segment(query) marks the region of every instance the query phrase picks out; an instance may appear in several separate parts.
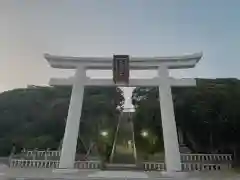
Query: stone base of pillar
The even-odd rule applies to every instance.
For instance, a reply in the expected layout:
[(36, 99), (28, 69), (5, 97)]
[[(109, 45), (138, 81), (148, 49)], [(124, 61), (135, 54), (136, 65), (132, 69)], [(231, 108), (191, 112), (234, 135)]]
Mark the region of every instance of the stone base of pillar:
[(68, 174), (71, 173), (78, 173), (79, 171), (79, 169), (62, 169), (58, 168), (60, 169), (53, 169), (53, 171), (51, 172), (56, 173)]

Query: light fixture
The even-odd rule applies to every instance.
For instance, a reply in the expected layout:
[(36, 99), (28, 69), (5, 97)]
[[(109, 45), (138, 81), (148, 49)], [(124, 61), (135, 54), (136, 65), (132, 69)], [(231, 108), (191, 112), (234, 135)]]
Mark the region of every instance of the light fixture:
[(148, 132), (146, 131), (142, 131), (141, 134), (143, 137), (147, 137), (148, 136)]
[(100, 135), (101, 133), (101, 136), (105, 137), (108, 136), (108, 132), (106, 131), (101, 131)]

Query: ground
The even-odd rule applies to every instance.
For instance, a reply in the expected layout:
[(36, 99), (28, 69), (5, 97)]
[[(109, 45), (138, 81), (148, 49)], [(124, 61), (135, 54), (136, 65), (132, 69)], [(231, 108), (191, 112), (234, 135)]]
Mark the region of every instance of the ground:
[(172, 180), (211, 180), (236, 180), (240, 179), (240, 175), (232, 172), (204, 172), (180, 173), (172, 176), (176, 177), (170, 177), (166, 174), (158, 172), (143, 172), (137, 171), (139, 172), (127, 171), (109, 171), (87, 170), (81, 170), (77, 172), (71, 173), (53, 173), (51, 169), (23, 169), (17, 168), (19, 169), (0, 168), (0, 180), (20, 180), (24, 179), (31, 180), (48, 180), (52, 179), (57, 180), (57, 179), (76, 180), (92, 179), (93, 180), (101, 179), (116, 180), (116, 179), (123, 180), (130, 179), (134, 180), (139, 179), (147, 179)]

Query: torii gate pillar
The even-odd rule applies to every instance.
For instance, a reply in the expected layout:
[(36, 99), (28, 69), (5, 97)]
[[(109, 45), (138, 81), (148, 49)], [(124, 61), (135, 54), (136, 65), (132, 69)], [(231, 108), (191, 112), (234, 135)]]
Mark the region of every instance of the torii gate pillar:
[(168, 69), (163, 66), (158, 68), (159, 82), (159, 97), (161, 113), (162, 127), (163, 132), (165, 159), (166, 167), (167, 171), (173, 172), (177, 171), (181, 171), (181, 164), (179, 148), (178, 138), (175, 119), (173, 103), (171, 89), (171, 85), (167, 77), (169, 76), (168, 73)]
[(71, 96), (68, 113), (63, 141), (60, 159), (59, 169), (72, 169), (74, 168), (75, 160), (76, 149), (77, 145), (77, 141), (81, 116), (83, 99), (84, 92), (84, 88), (85, 70), (82, 68), (78, 68), (76, 71), (73, 85), (72, 90)]

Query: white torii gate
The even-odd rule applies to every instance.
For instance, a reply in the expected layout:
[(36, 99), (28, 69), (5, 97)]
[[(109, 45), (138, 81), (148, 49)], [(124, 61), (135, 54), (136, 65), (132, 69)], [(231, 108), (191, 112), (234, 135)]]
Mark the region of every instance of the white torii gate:
[(139, 69), (137, 70), (153, 69), (158, 70), (158, 77), (150, 79), (129, 79), (129, 84), (115, 84), (112, 79), (93, 79), (86, 77), (86, 69), (96, 69), (107, 70), (112, 69), (113, 57), (72, 57), (56, 56), (45, 54), (45, 57), (49, 63), (53, 68), (70, 69), (76, 69), (74, 77), (66, 79), (56, 78), (51, 78), (49, 84), (53, 86), (64, 86), (73, 85), (64, 136), (63, 141), (59, 169), (73, 169), (74, 167), (75, 157), (81, 114), (84, 91), (84, 86), (130, 86), (134, 87), (139, 86), (159, 86), (159, 97), (163, 132), (166, 168), (168, 172), (172, 172), (181, 171), (181, 164), (178, 140), (177, 133), (171, 89), (172, 86), (182, 87), (189, 86), (195, 86), (196, 84), (195, 79), (176, 79), (169, 77), (168, 69), (176, 69), (193, 68), (202, 57), (202, 53), (194, 53), (196, 54), (170, 57), (130, 57), (129, 65), (130, 69)]

